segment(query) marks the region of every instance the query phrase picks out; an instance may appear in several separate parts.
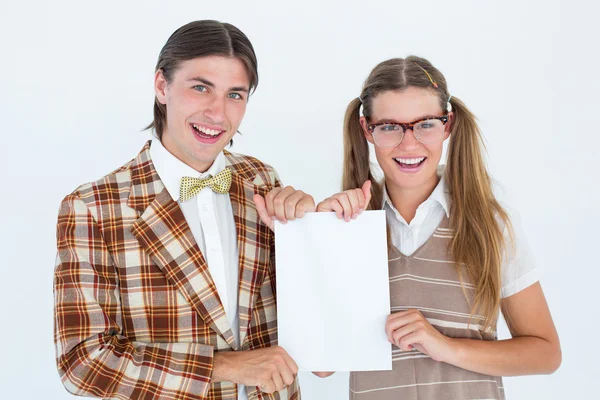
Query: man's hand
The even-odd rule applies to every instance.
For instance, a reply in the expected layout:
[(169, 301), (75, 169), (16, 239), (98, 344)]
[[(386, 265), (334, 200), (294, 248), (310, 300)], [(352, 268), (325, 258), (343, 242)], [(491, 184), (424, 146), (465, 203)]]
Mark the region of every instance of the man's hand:
[(274, 218), (283, 223), (298, 218), (302, 218), (306, 212), (315, 212), (315, 203), (313, 197), (299, 190), (295, 190), (291, 185), (284, 188), (280, 187), (275, 188), (266, 194), (265, 198), (257, 194), (253, 198), (257, 208), (258, 213), (262, 221), (272, 230), (274, 230)]
[(325, 378), (330, 376), (334, 374), (336, 372), (320, 372), (312, 371), (313, 374), (321, 378)]
[(282, 390), (286, 386), (292, 384), (298, 371), (297, 365), (284, 349), (278, 346), (248, 351), (230, 352), (215, 352), (213, 372), (212, 378), (213, 382), (228, 381), (249, 386), (258, 386), (262, 392), (269, 393)]

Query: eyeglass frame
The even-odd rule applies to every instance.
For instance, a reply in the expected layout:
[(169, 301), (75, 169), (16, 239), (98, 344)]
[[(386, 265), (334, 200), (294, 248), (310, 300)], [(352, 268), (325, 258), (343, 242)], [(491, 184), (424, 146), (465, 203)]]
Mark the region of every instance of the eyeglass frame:
[[(442, 122), (444, 126), (445, 126), (449, 119), (450, 115), (448, 114), (442, 116), (436, 117), (427, 117), (410, 123), (388, 122), (382, 122), (374, 124), (367, 124), (367, 129), (373, 136), (373, 140), (375, 137), (373, 134), (376, 127), (384, 125), (393, 125), (402, 127), (402, 137), (400, 141), (396, 144), (392, 146), (379, 146), (382, 147), (393, 147), (397, 146), (403, 141), (404, 135), (408, 129), (412, 130), (414, 134), (413, 127), (418, 124), (430, 120), (438, 120)], [(416, 136), (414, 137), (420, 141)]]

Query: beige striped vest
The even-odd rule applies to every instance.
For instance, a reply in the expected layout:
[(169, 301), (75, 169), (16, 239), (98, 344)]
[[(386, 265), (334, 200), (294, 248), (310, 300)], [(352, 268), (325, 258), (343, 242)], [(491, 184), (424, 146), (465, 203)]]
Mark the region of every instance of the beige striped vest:
[[(482, 332), (483, 318), (474, 315), (470, 320), (470, 308), (464, 294), (472, 297), (474, 290), (467, 275), (462, 273), (465, 291), (461, 287), (457, 271), (449, 250), (449, 244), (453, 234), (449, 226), (449, 218), (444, 218), (430, 239), (410, 256), (403, 255), (396, 248), (392, 247), (389, 254), (389, 265), (391, 308), (392, 313), (409, 309), (419, 309), (434, 327), (446, 336), (484, 340), (496, 340), (496, 332)], [(352, 372), (350, 376), (350, 400), (425, 399), (504, 399), (502, 378), (472, 372), (452, 365), (435, 361), (416, 350), (410, 351), (403, 351), (391, 344), (393, 371)]]

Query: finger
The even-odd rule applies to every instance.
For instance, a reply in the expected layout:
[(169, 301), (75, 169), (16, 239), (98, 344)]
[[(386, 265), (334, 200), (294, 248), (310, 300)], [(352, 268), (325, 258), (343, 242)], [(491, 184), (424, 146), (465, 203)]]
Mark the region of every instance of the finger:
[(281, 375), (280, 372), (275, 372), (272, 379), (274, 384), (274, 389), (275, 391), (279, 391), (283, 389), (285, 386)]
[(333, 199), (330, 204), (333, 211), (335, 211), (336, 215), (338, 219), (343, 219), (343, 216), (344, 210), (341, 204), (337, 199)]
[(294, 378), (298, 373), (299, 368), (296, 363), (287, 352), (285, 352), (284, 359), (286, 364), (289, 369)]
[(343, 217), (346, 222), (350, 221), (352, 214), (352, 208), (350, 204), (350, 201), (346, 192), (344, 192), (335, 196), (338, 201), (341, 205), (343, 209)]
[(409, 351), (413, 349), (416, 346), (414, 345), (419, 343), (419, 334), (417, 333), (412, 333), (406, 336), (405, 336), (399, 340), (398, 347), (405, 351)]
[(315, 203), (313, 197), (307, 194), (304, 194), (304, 195), (297, 204), (296, 207), (296, 218), (301, 218), (308, 212), (314, 212), (315, 210)]
[(357, 191), (355, 190), (349, 190), (347, 191), (346, 191), (351, 209), (351, 218), (356, 218), (356, 217), (359, 213), (361, 200), (360, 199)]
[(262, 222), (266, 225), (272, 230), (274, 230), (274, 224), (273, 219), (269, 215), (266, 206), (265, 199), (261, 196), (259, 194), (255, 194), (253, 198), (260, 218)]
[(419, 317), (417, 314), (404, 312), (402, 313), (395, 313), (388, 316), (385, 327), (385, 331), (389, 341), (392, 342), (393, 340), (392, 334), (397, 330), (405, 326), (415, 322), (419, 321)]
[(371, 188), (372, 184), (370, 180), (366, 180), (361, 189), (362, 192), (365, 199), (365, 204), (363, 208), (365, 211), (368, 207), (369, 203), (371, 199)]
[(260, 391), (266, 393), (273, 393), (275, 390), (275, 385), (272, 379), (269, 379), (266, 384), (260, 386)]
[[(397, 346), (400, 347), (400, 343), (402, 338), (411, 334), (414, 333), (417, 328), (418, 327), (414, 324), (410, 324), (398, 329), (392, 333), (392, 339), (391, 343), (392, 343)], [(407, 351), (407, 349), (402, 349), (402, 350)]]
[(331, 211), (329, 203), (328, 204), (327, 200), (324, 200), (317, 204), (316, 209), (317, 212), (324, 212)]
[(284, 201), (284, 209), (287, 220), (295, 220), (297, 215), (296, 214), (297, 205), (305, 195), (305, 193), (299, 190), (298, 190), (288, 196)]
[(265, 203), (268, 214), (270, 219), (276, 218), (275, 211), (274, 202), (274, 198), (283, 190), (281, 187), (277, 187), (269, 191), (265, 196)]
[(400, 312), (395, 312), (388, 315), (386, 319), (386, 324), (391, 321), (406, 317), (407, 316), (411, 314), (407, 311), (398, 311)]
[(286, 386), (291, 385), (294, 381), (295, 376), (292, 372), (288, 365), (286, 364), (287, 365), (281, 367), (280, 370), (281, 379), (282, 379), (284, 386)]
[(416, 309), (407, 309), (409, 310), (400, 311), (392, 313), (387, 316), (387, 320), (391, 320), (393, 319), (400, 318), (408, 316), (413, 316), (422, 317), (422, 314)]
[(392, 326), (390, 321), (387, 321), (385, 327), (385, 333), (390, 343), (394, 343), (393, 334), (396, 329)]
[(365, 207), (365, 200), (364, 191), (363, 193), (362, 189), (354, 189), (354, 191), (356, 194), (359, 202), (358, 207), (357, 213), (360, 213)]
[(325, 378), (330, 376), (334, 374), (336, 372), (328, 372), (320, 371), (322, 372), (312, 371), (313, 374), (321, 378)]
[(329, 212), (333, 211), (331, 202), (336, 201), (332, 198), (334, 197), (328, 197), (320, 202), (317, 206), (316, 209), (317, 212)]
[(287, 186), (280, 191), (273, 199), (274, 212), (277, 219), (284, 223), (288, 221), (287, 220), (285, 210), (285, 201), (289, 196), (295, 192), (294, 188), (290, 186)]

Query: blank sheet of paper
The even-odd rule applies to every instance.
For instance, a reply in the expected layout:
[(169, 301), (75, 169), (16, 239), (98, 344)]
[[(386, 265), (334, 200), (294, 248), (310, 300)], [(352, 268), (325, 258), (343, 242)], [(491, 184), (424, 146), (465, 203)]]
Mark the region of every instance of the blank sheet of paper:
[(387, 254), (387, 241), (384, 211), (366, 211), (350, 222), (337, 219), (335, 213), (308, 213), (303, 218), (283, 224), (275, 222), (277, 300), (279, 345), (285, 348), (302, 371), (360, 371), (392, 369), (391, 348), (384, 331), (386, 318), (390, 312), (389, 281)]

